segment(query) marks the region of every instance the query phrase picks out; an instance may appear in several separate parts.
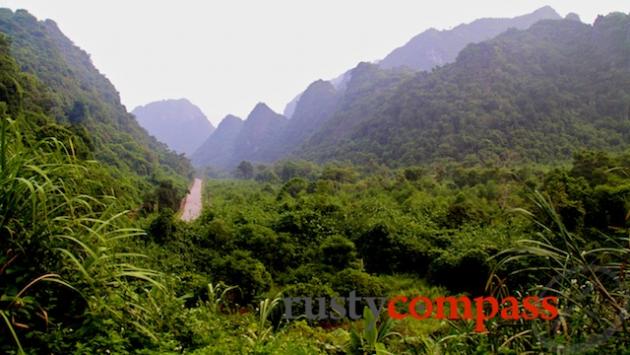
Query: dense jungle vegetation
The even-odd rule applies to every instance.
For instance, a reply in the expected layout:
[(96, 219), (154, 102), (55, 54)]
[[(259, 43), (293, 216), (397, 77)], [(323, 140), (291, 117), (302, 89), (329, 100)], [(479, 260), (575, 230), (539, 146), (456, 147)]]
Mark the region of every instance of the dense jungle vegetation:
[[(24, 12), (1, 12), (0, 29), (15, 36), (0, 36), (0, 327), (0, 352), (9, 354), (178, 353), (215, 354), (359, 354), (524, 353), (628, 353), (629, 278), (626, 266), (630, 252), (630, 152), (573, 149), (571, 162), (559, 164), (514, 164), (455, 162), (445, 159), (393, 169), (383, 164), (315, 163), (295, 160), (264, 166), (242, 161), (229, 179), (206, 179), (203, 215), (192, 223), (182, 223), (175, 212), (192, 171), (187, 161), (163, 148), (137, 126), (115, 97), (105, 97), (92, 67), (82, 76), (74, 57), (58, 58), (60, 42)], [(487, 321), (488, 333), (475, 333), (472, 322), (406, 319), (398, 321), (364, 311), (362, 320), (284, 320), (281, 296), (342, 297), (352, 291), (363, 296), (426, 295), (497, 295), (553, 294), (560, 298), (560, 317), (555, 320)]]
[[(577, 146), (612, 151), (627, 148), (630, 141), (630, 112), (628, 84), (630, 80), (630, 59), (628, 36), (630, 16), (621, 12), (598, 17), (593, 26), (570, 20), (543, 20), (524, 31), (510, 30), (489, 41), (469, 45), (461, 51), (455, 63), (427, 72), (396, 76), (382, 71), (372, 64), (363, 63), (355, 69), (347, 93), (335, 115), (299, 149), (297, 155), (312, 160), (347, 159), (359, 162), (371, 160), (396, 167), (447, 159), (460, 162), (483, 163), (510, 161), (547, 163), (569, 158)], [(389, 78), (395, 83), (379, 84), (383, 77)]]
[(321, 163), (340, 160), (361, 164), (374, 162), (396, 168), (445, 160), (472, 164), (533, 163), (549, 164), (570, 159), (576, 149), (583, 148), (619, 152), (629, 147), (630, 137), (630, 58), (628, 34), (630, 27), (630, 16), (622, 12), (597, 17), (592, 25), (571, 19), (538, 21), (526, 30), (511, 29), (490, 40), (470, 44), (460, 51), (455, 61), (426, 71), (412, 71), (404, 68), (384, 69), (375, 63), (361, 63), (347, 73), (347, 82), (341, 87), (320, 80), (311, 84), (302, 95), (290, 120), (270, 119), (265, 123), (255, 109), (250, 113), (237, 134), (230, 134), (220, 126), (196, 152), (191, 160), (198, 166), (212, 165), (232, 170), (243, 160), (269, 164), (280, 159), (304, 159)]

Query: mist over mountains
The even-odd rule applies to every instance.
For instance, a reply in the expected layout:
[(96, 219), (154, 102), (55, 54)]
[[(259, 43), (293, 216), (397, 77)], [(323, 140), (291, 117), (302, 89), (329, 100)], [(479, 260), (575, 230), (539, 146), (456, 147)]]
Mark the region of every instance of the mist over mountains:
[(535, 23), (542, 20), (558, 20), (562, 17), (551, 7), (546, 6), (529, 14), (509, 19), (505, 18), (494, 19), (490, 18), (477, 20), (470, 23), (457, 26), (452, 29), (440, 31), (435, 29), (430, 29), (412, 38), (409, 42), (393, 51), (382, 60), (377, 63), (381, 69), (390, 69), (400, 67), (407, 67), (414, 70), (430, 70), (435, 67), (453, 62), (461, 50), (469, 44), (476, 43), (490, 39), (511, 28), (520, 29), (526, 29)]
[[(551, 7), (545, 6), (531, 13), (513, 18), (488, 18), (476, 20), (468, 24), (462, 24), (452, 29), (444, 30), (429, 29), (414, 37), (404, 45), (394, 50), (381, 60), (375, 62), (381, 69), (391, 69), (405, 67), (409, 69), (429, 71), (435, 67), (455, 61), (457, 55), (466, 45), (490, 39), (510, 28), (525, 29), (541, 20), (550, 19), (561, 19), (560, 15)], [(349, 81), (352, 69), (329, 81), (340, 91), (344, 91)], [(286, 117), (291, 117), (302, 94), (299, 94), (290, 102), (286, 106), (283, 112)]]
[[(0, 354), (155, 354), (172, 353), (209, 354), (446, 354), (587, 353), (630, 354), (627, 325), (630, 206), (630, 13), (609, 13), (586, 25), (573, 13), (560, 20), (549, 7), (515, 21), (524, 28), (508, 28), (487, 39), (464, 44), (459, 37), (474, 38), (466, 32), (495, 33), (505, 21), (482, 20), (460, 27), (452, 46), (463, 46), (450, 61), (439, 64), (451, 54), (446, 43), (453, 32), (429, 31), (408, 48), (420, 48), (409, 66), (363, 62), (331, 81), (314, 80), (283, 116), (259, 101), (244, 119), (228, 114), (215, 130), (198, 108), (186, 99), (153, 102), (128, 113), (112, 83), (96, 69), (88, 54), (67, 38), (53, 21), (39, 21), (26, 11), (0, 11)], [(422, 318), (414, 313), (414, 304), (423, 299), (391, 295), (433, 295)], [(373, 312), (373, 300), (381, 297), (389, 306)], [(316, 298), (323, 313), (313, 315), (312, 300)], [(532, 16), (548, 17), (526, 26)], [(336, 299), (352, 300), (329, 308)]]
[[(191, 159), (194, 164), (198, 166), (226, 166), (230, 163), (230, 159), (234, 154), (235, 143), (243, 125), (243, 120), (233, 115), (228, 115), (222, 119), (215, 131), (212, 134), (193, 154)], [(212, 152), (212, 154), (202, 154), (202, 152)]]
[(189, 158), (209, 136), (214, 130), (213, 126), (199, 108), (186, 99), (180, 99), (178, 100), (164, 100), (150, 103), (136, 108), (132, 111), (141, 126), (160, 141), (165, 143), (176, 152), (185, 154)]
[[(332, 81), (316, 80), (286, 108), (289, 119), (265, 109), (265, 115), (274, 118), (249, 123), (262, 109), (257, 107), (243, 123), (242, 130), (227, 142), (216, 132), (194, 154), (193, 163), (198, 166), (210, 165), (230, 170), (244, 160), (259, 163), (268, 163), (287, 158), (324, 162), (338, 160), (360, 162), (371, 161), (393, 166), (448, 160), (493, 163), (508, 160), (540, 162), (567, 159), (574, 148), (611, 148), (625, 146), (628, 141), (627, 104), (623, 83), (629, 74), (624, 66), (610, 66), (610, 59), (626, 45), (623, 36), (612, 36), (617, 25), (622, 34), (627, 15), (615, 14), (599, 18), (593, 26), (581, 23), (574, 13), (563, 19), (551, 7), (544, 7), (530, 14), (510, 19), (482, 19), (444, 31), (427, 30), (377, 63), (362, 63)], [(229, 144), (231, 148), (215, 149), (222, 144)]]

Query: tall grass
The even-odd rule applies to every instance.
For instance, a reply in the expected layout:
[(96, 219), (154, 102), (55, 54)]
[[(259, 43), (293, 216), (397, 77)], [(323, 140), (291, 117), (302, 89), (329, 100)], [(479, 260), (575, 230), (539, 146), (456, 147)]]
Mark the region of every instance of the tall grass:
[(364, 307), (363, 314), (363, 329), (352, 328), (350, 334), (350, 339), (345, 348), (346, 352), (350, 354), (371, 354), (384, 355), (393, 354), (386, 350), (385, 342), (388, 338), (396, 336), (401, 337), (399, 333), (393, 331), (394, 321), (383, 313), (379, 314), (374, 314), (368, 307)]
[(528, 273), (535, 276), (537, 284), (527, 291), (531, 294), (555, 296), (559, 299), (559, 316), (554, 322), (534, 322), (530, 324), (531, 331), (520, 334), (514, 334), (510, 346), (528, 348), (535, 344), (545, 351), (566, 354), (589, 352), (600, 348), (618, 351), (628, 351), (624, 344), (628, 337), (628, 327), (630, 296), (630, 280), (628, 273), (627, 263), (630, 256), (630, 239), (628, 235), (618, 238), (602, 236), (603, 243), (597, 247), (591, 247), (591, 244), (568, 230), (548, 198), (536, 191), (532, 198), (535, 210), (531, 211), (520, 209), (516, 211), (529, 217), (539, 229), (534, 238), (519, 241), (515, 247), (499, 253), (497, 268), (516, 262), (536, 266), (517, 269), (512, 274)]
[(273, 298), (266, 298), (260, 301), (258, 309), (258, 320), (256, 323), (254, 328), (248, 330), (247, 334), (244, 335), (251, 345), (255, 347), (259, 346), (272, 337), (273, 333), (273, 325), (269, 324), (270, 322), (269, 318), (272, 312), (281, 304), (282, 300), (281, 292), (279, 293)]
[[(559, 317), (552, 321), (503, 321), (497, 318), (488, 322), (489, 334), (475, 334), (468, 323), (452, 322), (450, 332), (427, 340), (425, 352), (430, 353), (461, 353), (472, 352), (535, 354), (542, 353), (566, 354), (597, 353), (604, 351), (615, 353), (629, 353), (630, 335), (628, 328), (630, 300), (630, 278), (627, 264), (630, 256), (630, 234), (620, 237), (601, 236), (601, 246), (592, 247), (593, 243), (583, 239), (568, 230), (548, 197), (535, 191), (531, 198), (533, 205), (532, 210), (518, 209), (513, 211), (527, 216), (538, 230), (531, 238), (518, 241), (514, 247), (504, 250), (496, 255), (497, 263), (488, 280), (486, 291), (498, 298), (511, 295), (523, 298), (527, 295), (556, 296), (559, 301)], [(524, 274), (534, 280), (529, 288), (509, 290), (509, 279)], [(503, 275), (502, 270), (513, 270)]]
[[(143, 235), (143, 231), (129, 227), (124, 212), (116, 212), (112, 198), (96, 197), (82, 184), (89, 166), (75, 157), (72, 139), (65, 143), (51, 136), (34, 142), (23, 133), (25, 124), (20, 116), (14, 121), (2, 113), (0, 120), (0, 245), (3, 251), (0, 257), (0, 334), (7, 334), (18, 352), (24, 352), (22, 338), (32, 331), (45, 328), (53, 321), (63, 323), (64, 319), (88, 316), (114, 319), (120, 323), (129, 325), (148, 337), (156, 338), (149, 328), (146, 313), (137, 296), (137, 290), (144, 288), (161, 288), (157, 272), (136, 266), (135, 261), (145, 256), (127, 250), (127, 239)], [(55, 287), (45, 286), (51, 283), (61, 285), (86, 303), (87, 307), (84, 314), (57, 314), (58, 319), (50, 319), (46, 308), (63, 308), (63, 303), (71, 300), (59, 300), (52, 296), (59, 292)], [(0, 340), (0, 351), (10, 349), (6, 340)]]

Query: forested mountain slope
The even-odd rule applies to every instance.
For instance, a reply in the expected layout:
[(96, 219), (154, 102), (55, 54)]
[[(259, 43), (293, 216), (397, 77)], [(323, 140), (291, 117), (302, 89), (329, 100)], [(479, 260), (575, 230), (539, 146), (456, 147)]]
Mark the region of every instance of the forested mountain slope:
[(212, 166), (223, 167), (229, 165), (234, 152), (235, 142), (241, 130), (243, 123), (242, 119), (232, 115), (227, 115), (220, 123), (217, 128), (196, 151), (192, 156), (192, 162), (198, 166)]
[(512, 18), (489, 18), (476, 20), (468, 24), (462, 24), (451, 29), (441, 31), (434, 29), (428, 30), (412, 38), (409, 42), (393, 51), (378, 63), (379, 67), (388, 69), (405, 66), (411, 69), (428, 71), (437, 66), (453, 62), (456, 58), (459, 52), (469, 44), (488, 40), (502, 33), (511, 28), (526, 29), (540, 20), (561, 19), (560, 15), (551, 7), (547, 6), (528, 14)]
[[(172, 183), (186, 183), (186, 169), (176, 174), (159, 165), (157, 158), (147, 166), (147, 171), (135, 170), (134, 160), (125, 156), (112, 156), (119, 164), (102, 164), (92, 159), (102, 155), (107, 139), (125, 139), (135, 132), (137, 138), (147, 137), (143, 130), (126, 132), (125, 124), (130, 116), (121, 110), (120, 122), (110, 122), (117, 117), (108, 115), (121, 106), (103, 101), (106, 97), (97, 95), (97, 87), (85, 82), (81, 85), (73, 74), (82, 70), (63, 61), (56, 51), (41, 41), (28, 42), (30, 34), (40, 39), (49, 38), (38, 24), (33, 28), (32, 18), (22, 11), (8, 22), (4, 21), (10, 13), (1, 11), (2, 26), (8, 26), (18, 39), (0, 33), (0, 316), (0, 353), (10, 354), (55, 353), (97, 353), (102, 351), (87, 350), (80, 344), (97, 339), (106, 339), (105, 329), (125, 329), (126, 333), (145, 330), (147, 323), (138, 319), (138, 308), (133, 304), (139, 295), (132, 290), (149, 290), (156, 272), (137, 266), (138, 259), (143, 258), (131, 239), (144, 237), (139, 222), (157, 210), (165, 211), (179, 206), (179, 196)], [(13, 56), (14, 51), (33, 61), (18, 62)], [(38, 74), (45, 73), (54, 85), (48, 87)], [(84, 99), (87, 106), (75, 110), (75, 101)], [(140, 177), (138, 173), (152, 173), (151, 177)], [(87, 107), (96, 112), (99, 116), (88, 114)], [(181, 160), (181, 168), (188, 168), (186, 161)], [(19, 41), (33, 46), (20, 47)]]
[(628, 146), (630, 138), (630, 17), (619, 12), (597, 19), (593, 26), (571, 20), (543, 21), (524, 31), (512, 30), (491, 41), (471, 45), (461, 52), (456, 62), (429, 73), (420, 73), (398, 84), (385, 98), (380, 90), (361, 99), (370, 105), (347, 105), (347, 109), (338, 112), (321, 131), (302, 147), (300, 156), (319, 161), (338, 159), (360, 160), (373, 159), (392, 165), (401, 165), (442, 160), (495, 162), (502, 160), (553, 161), (568, 158), (575, 149), (590, 148), (617, 150)]
[(269, 145), (285, 127), (287, 123), (287, 119), (283, 116), (273, 111), (265, 103), (258, 103), (250, 113), (244, 123), (234, 143), (234, 155), (232, 158), (233, 166), (242, 160), (265, 161), (271, 160), (265, 150), (265, 146)]
[(288, 124), (288, 120), (283, 116), (273, 111), (265, 103), (258, 103), (244, 121), (232, 115), (226, 116), (213, 133), (192, 156), (193, 163), (197, 166), (210, 166), (231, 169), (237, 166), (240, 161), (247, 160), (262, 162), (268, 162), (283, 154), (277, 150), (283, 147), (276, 145), (280, 136)]
[[(232, 169), (242, 161), (250, 161), (258, 163), (268, 163), (282, 159), (295, 157), (303, 143), (322, 130), (326, 123), (338, 113), (361, 107), (360, 111), (366, 114), (383, 100), (399, 82), (413, 74), (409, 69), (380, 70), (375, 64), (362, 63), (350, 71), (352, 75), (343, 92), (339, 92), (330, 82), (319, 80), (311, 84), (298, 101), (293, 117), (288, 120), (283, 116), (274, 112), (264, 104), (258, 104), (241, 126), (236, 124), (232, 116), (227, 116), (230, 120), (224, 126), (222, 121), (219, 127), (195, 153), (192, 160), (196, 166), (211, 166), (226, 169)], [(336, 131), (326, 133), (336, 135)]]
[[(215, 157), (215, 166), (223, 168), (232, 168), (241, 160), (248, 160), (265, 163), (297, 156), (322, 160), (337, 159), (336, 149), (329, 144), (337, 139), (348, 139), (347, 134), (358, 124), (368, 120), (393, 95), (398, 95), (394, 88), (405, 79), (411, 77), (414, 71), (431, 69), (454, 61), (457, 55), (466, 45), (490, 39), (511, 28), (526, 29), (538, 21), (548, 19), (562, 19), (551, 7), (543, 7), (530, 14), (508, 19), (482, 19), (444, 31), (429, 30), (415, 37), (404, 46), (396, 49), (377, 64), (362, 63), (331, 82), (319, 80), (311, 84), (307, 89), (288, 105), (285, 111), (290, 119), (285, 128), (276, 129), (269, 139), (259, 139), (259, 147), (256, 154), (248, 154), (244, 152), (238, 156)], [(214, 152), (201, 147), (196, 153), (197, 157), (214, 154)], [(210, 158), (192, 160), (197, 164), (205, 164)], [(357, 150), (346, 146), (354, 146), (351, 138), (344, 149)], [(237, 148), (245, 143), (236, 140), (234, 144)], [(320, 142), (325, 151), (317, 152), (312, 150), (318, 150)], [(345, 153), (338, 156), (343, 159), (347, 158)]]
[(283, 129), (276, 131), (273, 138), (264, 144), (263, 151), (263, 155), (267, 162), (276, 160), (288, 156), (307, 139), (320, 129), (323, 124), (332, 116), (337, 109), (339, 101), (343, 94), (337, 91), (333, 84), (327, 81), (319, 80), (311, 84), (301, 96), (297, 103), (292, 117)]
[(69, 123), (85, 128), (89, 134), (95, 157), (100, 161), (112, 166), (144, 176), (161, 177), (180, 174), (187, 175), (191, 170), (189, 162), (170, 151), (166, 146), (147, 134), (120, 102), (119, 94), (111, 83), (93, 65), (88, 54), (73, 44), (67, 37), (63, 35), (52, 20), (40, 21), (24, 10), (12, 11), (8, 9), (0, 9), (0, 31), (9, 37), (11, 45), (11, 52), (22, 70), (33, 74), (46, 85), (49, 95), (49, 100), (44, 106), (48, 113), (61, 123)]
[[(462, 24), (450, 29), (442, 30), (430, 29), (415, 36), (404, 45), (394, 50), (377, 63), (381, 69), (388, 69), (404, 67), (414, 70), (422, 70), (429, 71), (435, 67), (455, 61), (458, 54), (466, 45), (490, 39), (511, 28), (526, 29), (538, 21), (548, 19), (561, 19), (560, 15), (551, 7), (545, 6), (529, 14), (510, 18), (491, 18), (479, 19), (467, 24)], [(351, 75), (350, 70), (330, 81), (340, 93), (344, 91)], [(292, 117), (298, 102), (302, 94), (299, 94), (285, 106), (284, 114), (288, 119)]]

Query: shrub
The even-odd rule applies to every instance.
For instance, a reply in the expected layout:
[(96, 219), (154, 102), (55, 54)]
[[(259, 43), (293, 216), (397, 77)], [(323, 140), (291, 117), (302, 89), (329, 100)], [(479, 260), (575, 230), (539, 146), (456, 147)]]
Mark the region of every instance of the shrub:
[(167, 208), (160, 211), (156, 218), (152, 221), (149, 227), (148, 231), (153, 240), (159, 243), (164, 243), (170, 239), (174, 234), (176, 230), (173, 219), (174, 219), (174, 212), (170, 209)]
[(302, 178), (293, 178), (284, 184), (280, 192), (279, 197), (283, 195), (283, 194), (287, 194), (294, 198), (301, 192), (306, 190), (308, 186), (308, 182)]
[(379, 297), (384, 296), (385, 286), (379, 279), (369, 274), (359, 270), (353, 269), (346, 269), (337, 273), (332, 280), (332, 288), (341, 296), (348, 296), (352, 291), (356, 291), (357, 296), (370, 297)]
[(489, 275), (490, 269), (488, 262), (489, 257), (487, 253), (478, 249), (473, 249), (457, 256), (445, 252), (437, 258), (429, 265), (428, 276), (429, 281), (435, 284), (444, 286), (454, 292), (466, 292), (472, 295), (482, 295)]
[(247, 224), (238, 229), (237, 248), (250, 251), (252, 256), (261, 261), (274, 273), (285, 271), (288, 267), (295, 265), (299, 256), (296, 252), (297, 245), (289, 236), (282, 234), (278, 234), (270, 228), (254, 224)]
[(354, 243), (348, 239), (342, 236), (337, 235), (326, 238), (320, 248), (322, 255), (322, 259), (325, 264), (329, 265), (338, 270), (341, 270), (350, 266), (354, 262), (356, 261), (357, 257), (356, 249)]
[(230, 285), (238, 285), (241, 291), (242, 298), (241, 301), (245, 304), (251, 303), (257, 295), (270, 289), (272, 280), (264, 265), (258, 260), (250, 256), (248, 252), (237, 250), (226, 256), (218, 258), (213, 261), (212, 270), (216, 279)]

